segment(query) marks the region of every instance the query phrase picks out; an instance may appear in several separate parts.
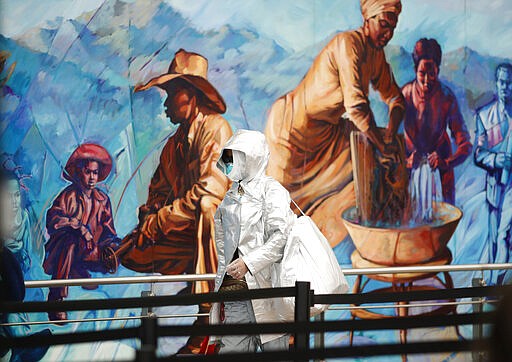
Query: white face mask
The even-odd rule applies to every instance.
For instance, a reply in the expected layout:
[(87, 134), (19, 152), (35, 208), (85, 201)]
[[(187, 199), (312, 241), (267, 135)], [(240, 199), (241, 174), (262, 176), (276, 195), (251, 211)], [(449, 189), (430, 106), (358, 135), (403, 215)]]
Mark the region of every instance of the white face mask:
[(238, 181), (242, 180), (246, 177), (245, 173), (246, 159), (245, 153), (235, 150), (233, 150), (233, 166), (232, 170), (226, 175), (233, 181)]
[(227, 177), (233, 168), (233, 163), (231, 162), (223, 163), (225, 162), (219, 162), (218, 161), (217, 166)]

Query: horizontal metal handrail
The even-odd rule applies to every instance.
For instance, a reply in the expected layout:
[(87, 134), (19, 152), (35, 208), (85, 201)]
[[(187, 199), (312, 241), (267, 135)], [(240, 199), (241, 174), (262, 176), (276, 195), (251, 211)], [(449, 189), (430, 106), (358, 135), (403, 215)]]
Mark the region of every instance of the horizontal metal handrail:
[[(473, 313), (430, 316), (419, 316), (399, 317), (395, 316), (388, 319), (362, 320), (305, 321), (260, 323), (253, 323), (201, 325), (166, 325), (158, 326), (155, 318), (144, 318), (143, 321), (150, 321), (158, 330), (158, 337), (172, 337), (196, 335), (238, 335), (280, 333), (293, 333), (344, 332), (354, 330), (366, 331), (373, 330), (387, 330), (410, 329), (460, 325), (487, 324), (495, 322), (496, 312), (484, 312), (482, 313)], [(44, 345), (44, 340), (54, 340), (53, 344), (82, 343), (92, 341), (101, 341), (134, 338), (138, 328), (130, 327), (95, 331), (76, 331), (50, 336), (41, 337), (33, 335), (13, 337), (9, 336), (0, 339), (10, 343), (14, 346), (26, 346), (29, 341), (35, 344)]]
[(184, 282), (215, 280), (215, 274), (189, 274), (185, 275), (154, 275), (144, 276), (122, 277), (90, 278), (43, 280), (39, 280), (25, 281), (25, 288), (32, 288), (69, 286), (94, 285), (125, 284), (163, 283), (168, 282)]
[(352, 269), (344, 269), (343, 271), (345, 275), (359, 275), (382, 274), (418, 273), (428, 273), (451, 272), (474, 271), (499, 270), (512, 269), (512, 263), (502, 263), (500, 264), (468, 264), (452, 265), (452, 264), (440, 266), (411, 266), (389, 267), (366, 268)]
[[(41, 280), (25, 281), (25, 287), (30, 288), (54, 287), (65, 286), (98, 285), (120, 284), (153, 283), (178, 282), (206, 281), (215, 279), (215, 274), (188, 274), (186, 275), (157, 275), (143, 276), (121, 277), (68, 279), (52, 280)], [(343, 269), (343, 273), (347, 276), (360, 275), (389, 274), (412, 273), (428, 273), (451, 272), (474, 271), (497, 270), (512, 269), (512, 263), (502, 263), (500, 264), (467, 264), (455, 265), (433, 266), (410, 266), (369, 268), (352, 269), (354, 268)]]
[[(158, 295), (135, 297), (107, 298), (91, 299), (87, 298), (68, 300), (70, 299), (63, 300), (12, 302), (5, 301), (0, 302), (0, 307), (4, 313), (14, 313), (25, 312), (30, 313), (60, 311), (78, 311), (101, 310), (124, 309), (153, 308), (172, 306), (196, 306), (203, 303), (224, 302), (253, 299), (283, 298), (296, 296), (296, 285), (291, 287), (269, 288), (264, 288), (216, 293), (218, 292), (191, 294), (174, 294)], [(309, 285), (309, 282), (296, 282), (302, 284)]]
[(488, 300), (482, 301), (468, 301), (444, 302), (422, 303), (400, 304), (376, 305), (352, 306), (353, 305), (343, 307), (333, 306), (329, 306), (328, 310), (346, 310), (365, 309), (363, 310), (372, 309), (385, 309), (406, 308), (429, 307), (451, 306), (462, 305), (488, 304), (496, 304), (500, 301)]
[[(147, 318), (168, 319), (178, 318), (197, 317), (207, 317), (210, 315), (207, 313), (196, 313), (184, 314), (162, 315), (157, 315), (153, 313), (152, 314), (135, 316), (117, 317), (90, 318), (80, 319), (69, 319), (65, 320), (65, 324), (72, 323), (101, 322), (108, 321), (138, 320)], [(53, 324), (57, 322), (49, 320), (45, 320), (43, 321), (30, 321), (26, 322), (4, 323), (0, 323), (0, 327), (8, 327), (28, 325), (40, 325)]]
[[(432, 307), (483, 304), (494, 304), (498, 303), (498, 300), (486, 300), (482, 301), (465, 301), (445, 302), (423, 303), (401, 304), (374, 305), (356, 306), (351, 305), (347, 306), (338, 306), (332, 305), (328, 307), (328, 310), (345, 310), (368, 309), (384, 309), (407, 308)], [(206, 317), (210, 315), (206, 313), (170, 314), (163, 315), (159, 315), (153, 312), (149, 315), (118, 317), (92, 318), (66, 320), (66, 323), (78, 323), (108, 321), (135, 320), (146, 318), (168, 319), (194, 317)], [(34, 325), (51, 324), (56, 322), (47, 320), (49, 321), (34, 321), (10, 323), (0, 323), (0, 327), (28, 325)]]

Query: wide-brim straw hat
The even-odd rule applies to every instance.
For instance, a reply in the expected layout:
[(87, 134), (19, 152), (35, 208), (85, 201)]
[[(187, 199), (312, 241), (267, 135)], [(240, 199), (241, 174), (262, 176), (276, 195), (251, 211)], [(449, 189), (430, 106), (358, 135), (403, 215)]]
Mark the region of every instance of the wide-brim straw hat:
[(66, 164), (65, 168), (65, 172), (63, 172), (63, 177), (71, 182), (75, 182), (77, 178), (76, 171), (76, 164), (81, 160), (92, 160), (98, 162), (100, 165), (98, 176), (98, 182), (105, 180), (111, 172), (113, 162), (111, 156), (105, 148), (97, 144), (87, 143), (88, 144), (83, 144), (77, 147), (71, 155)]
[(165, 87), (168, 83), (177, 79), (182, 79), (187, 82), (202, 93), (206, 98), (209, 107), (219, 113), (224, 113), (226, 110), (226, 105), (222, 97), (212, 84), (207, 80), (208, 63), (207, 59), (196, 53), (188, 52), (183, 49), (179, 49), (175, 54), (175, 56), (170, 65), (167, 73), (166, 73), (151, 79), (147, 84), (135, 86), (134, 92), (142, 91), (154, 86), (157, 86), (165, 90)]

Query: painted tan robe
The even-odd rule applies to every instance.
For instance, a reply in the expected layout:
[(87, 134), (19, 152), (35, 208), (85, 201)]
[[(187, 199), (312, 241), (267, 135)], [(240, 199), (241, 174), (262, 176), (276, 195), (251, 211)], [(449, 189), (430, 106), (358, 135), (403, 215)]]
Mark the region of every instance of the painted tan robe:
[[(123, 256), (122, 263), (128, 268), (142, 272), (158, 272), (164, 274), (193, 274), (216, 273), (217, 261), (214, 238), (214, 214), (230, 185), (229, 180), (216, 166), (223, 145), (232, 136), (232, 130), (227, 121), (220, 114), (200, 112), (192, 122), (189, 129), (181, 124), (176, 133), (170, 137), (163, 149), (160, 158), (160, 163), (152, 178), (146, 207), (158, 215), (158, 224), (161, 237), (156, 240), (154, 245), (141, 249), (135, 248)], [(193, 292), (197, 293), (213, 291), (213, 282), (200, 281), (193, 283)]]
[(276, 101), (270, 110), (265, 131), (271, 152), (270, 162), (267, 172), (289, 190), (292, 197), (307, 214), (311, 215), (314, 220), (333, 246), (343, 240), (347, 234), (341, 219), (342, 211), (355, 203), (349, 141), (350, 131), (354, 129), (366, 131), (374, 121), (369, 106), (368, 96), (370, 82), (379, 93), (381, 97), (388, 105), (390, 110), (394, 107), (404, 108), (404, 102), (400, 90), (395, 81), (383, 50), (371, 47), (361, 28), (337, 34), (319, 54), (311, 67), (297, 88)]

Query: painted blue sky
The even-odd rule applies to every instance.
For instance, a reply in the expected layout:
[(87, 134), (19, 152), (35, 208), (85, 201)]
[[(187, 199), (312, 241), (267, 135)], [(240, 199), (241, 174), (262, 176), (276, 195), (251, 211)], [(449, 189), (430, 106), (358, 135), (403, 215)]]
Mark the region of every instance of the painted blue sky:
[[(226, 24), (239, 29), (250, 28), (261, 34), (273, 39), (287, 50), (299, 51), (330, 36), (333, 32), (359, 26), (362, 22), (358, 0), (245, 0), (242, 7), (240, 0), (166, 0), (198, 29), (205, 30), (216, 30)], [(512, 8), (510, 0), (427, 0), (405, 0), (403, 4), (403, 11), (392, 44), (402, 45), (409, 51), (420, 33), (427, 37), (434, 37), (440, 42), (445, 52), (467, 46), (483, 54), (501, 57), (509, 57), (512, 53)], [(59, 16), (66, 18), (74, 18), (85, 12), (93, 10), (102, 4), (105, 0), (25, 0), (21, 2), (17, 0), (0, 0), (0, 7), (3, 13), (0, 31), (5, 36), (14, 37), (37, 25), (41, 26)], [(156, 1), (140, 2), (141, 14), (144, 8), (151, 8)]]

